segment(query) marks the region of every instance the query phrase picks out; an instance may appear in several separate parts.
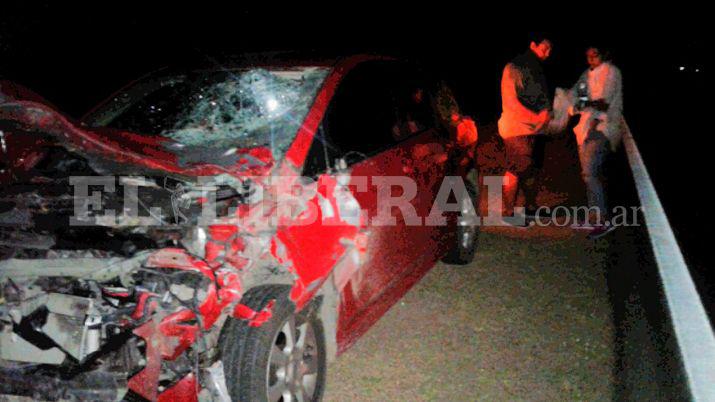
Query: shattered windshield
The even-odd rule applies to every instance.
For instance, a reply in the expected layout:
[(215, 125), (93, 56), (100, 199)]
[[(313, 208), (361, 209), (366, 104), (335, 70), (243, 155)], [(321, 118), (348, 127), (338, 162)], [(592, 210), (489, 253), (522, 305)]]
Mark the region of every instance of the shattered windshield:
[[(114, 98), (114, 107), (117, 113), (101, 124), (138, 133), (163, 136), (175, 141), (173, 148), (200, 151), (204, 154), (213, 150), (224, 152), (229, 149), (238, 148), (270, 147), (276, 159), (280, 158), (286, 151), (309, 109), (317, 91), (328, 72), (328, 68), (303, 67), (292, 69), (266, 69), (258, 68), (235, 71), (223, 71), (167, 78), (144, 86), (138, 95), (132, 96), (131, 90)], [(140, 98), (132, 103), (134, 97)]]

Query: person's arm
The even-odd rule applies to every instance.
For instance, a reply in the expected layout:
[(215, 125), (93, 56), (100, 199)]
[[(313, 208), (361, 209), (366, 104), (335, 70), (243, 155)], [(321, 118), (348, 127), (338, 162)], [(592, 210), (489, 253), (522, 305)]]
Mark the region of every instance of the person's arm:
[(591, 100), (588, 104), (591, 107), (600, 112), (612, 112), (616, 110), (613, 107), (620, 109), (621, 99), (621, 78), (620, 71), (614, 66), (609, 64), (602, 68), (606, 68), (605, 77), (602, 84), (601, 96), (600, 98)]
[(612, 65), (608, 65), (609, 69), (606, 81), (605, 80), (602, 101), (605, 103), (603, 111), (609, 111), (613, 106), (620, 109), (622, 93), (621, 84), (621, 74), (618, 68)]
[(548, 121), (549, 113), (548, 108), (536, 113), (522, 105), (518, 98), (518, 90), (523, 89), (523, 77), (520, 71), (510, 63), (504, 69), (501, 84), (501, 89), (503, 110), (508, 112), (522, 122), (534, 124), (538, 127), (544, 125)]

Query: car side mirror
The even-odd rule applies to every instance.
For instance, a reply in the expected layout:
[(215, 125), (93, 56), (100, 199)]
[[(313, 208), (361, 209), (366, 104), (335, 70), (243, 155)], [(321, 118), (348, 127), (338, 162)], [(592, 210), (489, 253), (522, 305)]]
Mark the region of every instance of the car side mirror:
[(335, 164), (334, 168), (336, 172), (342, 172), (347, 170), (348, 164), (345, 158), (337, 158), (335, 162)]
[(350, 166), (354, 164), (364, 160), (368, 158), (367, 154), (357, 151), (348, 151), (338, 159), (336, 161), (335, 169), (339, 171), (342, 170), (346, 170)]
[(347, 186), (350, 182), (350, 173), (348, 167), (348, 163), (345, 158), (338, 158), (335, 163), (334, 176), (337, 180), (338, 184), (343, 186)]

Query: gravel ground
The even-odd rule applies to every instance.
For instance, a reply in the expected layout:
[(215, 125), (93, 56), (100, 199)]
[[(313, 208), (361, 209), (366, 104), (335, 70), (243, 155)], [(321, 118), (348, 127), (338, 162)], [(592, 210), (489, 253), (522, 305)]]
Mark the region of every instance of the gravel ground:
[(326, 401), (404, 401), (543, 400), (612, 400), (614, 357), (611, 319), (603, 264), (606, 257), (601, 243), (593, 243), (585, 239), (583, 234), (564, 228), (548, 228), (522, 229), (491, 228), (482, 233), (478, 255), (472, 265), (464, 267), (439, 264), (396, 305), (362, 338), (329, 368)]

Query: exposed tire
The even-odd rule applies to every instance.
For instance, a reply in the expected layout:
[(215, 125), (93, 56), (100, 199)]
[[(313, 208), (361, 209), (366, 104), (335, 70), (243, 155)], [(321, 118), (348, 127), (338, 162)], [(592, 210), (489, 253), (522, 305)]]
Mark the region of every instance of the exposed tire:
[(481, 226), (477, 223), (478, 211), (478, 193), (475, 186), (470, 182), (466, 180), (465, 185), (468, 197), (463, 197), (461, 203), (472, 203), (473, 211), (477, 214), (473, 216), (464, 216), (468, 208), (462, 207), (462, 213), (458, 220), (456, 228), (455, 243), (448, 253), (442, 258), (442, 262), (454, 265), (465, 265), (470, 264), (473, 260), (477, 250), (479, 234)]
[(243, 320), (229, 319), (224, 328), (221, 337), (220, 346), (228, 390), (233, 401), (276, 401), (320, 401), (324, 390), (326, 374), (325, 341), (322, 326), (316, 313), (308, 307), (296, 315), (294, 304), (288, 299), (289, 287), (281, 286), (266, 286), (251, 291), (241, 299), (243, 303), (254, 309), (263, 308), (270, 300), (276, 300), (271, 319), (259, 327), (251, 327)]

